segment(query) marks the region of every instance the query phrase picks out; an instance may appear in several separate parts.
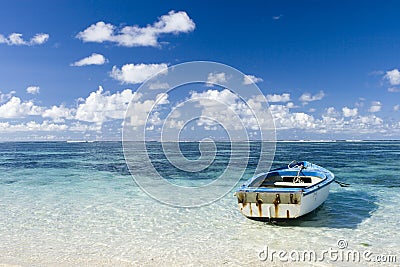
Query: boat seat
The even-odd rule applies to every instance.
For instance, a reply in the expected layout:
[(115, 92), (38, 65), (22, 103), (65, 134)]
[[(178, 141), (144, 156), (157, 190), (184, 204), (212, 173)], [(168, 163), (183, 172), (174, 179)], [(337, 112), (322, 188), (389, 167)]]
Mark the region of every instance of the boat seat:
[[(283, 182), (293, 183), (293, 180), (297, 177), (293, 176), (285, 176), (283, 177), (282, 178)], [(312, 183), (312, 179), (311, 177), (301, 176), (299, 177), (303, 183)]]
[(301, 183), (285, 182), (276, 182), (274, 183), (275, 187), (306, 187), (310, 186), (309, 184), (305, 183)]

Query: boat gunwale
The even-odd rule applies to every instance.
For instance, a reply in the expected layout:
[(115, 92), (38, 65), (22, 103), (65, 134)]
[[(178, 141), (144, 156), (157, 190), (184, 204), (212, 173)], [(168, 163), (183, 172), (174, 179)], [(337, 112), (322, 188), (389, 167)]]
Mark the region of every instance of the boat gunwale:
[(249, 185), (261, 176), (267, 175), (274, 172), (291, 171), (295, 170), (300, 168), (290, 168), (284, 167), (272, 170), (268, 172), (259, 174), (254, 176), (239, 188), (236, 192), (243, 192), (248, 193), (246, 192), (263, 193), (296, 193), (301, 192), (305, 196), (310, 194), (322, 188), (331, 184), (334, 180), (334, 174), (330, 171), (318, 165), (310, 163), (305, 161), (306, 162), (301, 162), (307, 167), (309, 171), (313, 171), (317, 173), (323, 174), (325, 176), (324, 178), (318, 177), (322, 179), (321, 181), (308, 187), (286, 187), (288, 188), (282, 187), (250, 187)]

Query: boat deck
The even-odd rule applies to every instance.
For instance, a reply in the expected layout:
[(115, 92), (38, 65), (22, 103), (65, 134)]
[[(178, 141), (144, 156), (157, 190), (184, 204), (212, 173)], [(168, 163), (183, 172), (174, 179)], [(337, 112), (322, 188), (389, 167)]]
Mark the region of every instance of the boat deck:
[(301, 177), (293, 176), (276, 176), (272, 177), (269, 177), (263, 181), (260, 185), (260, 187), (309, 187), (314, 185), (322, 181), (323, 179), (319, 177), (313, 176), (299, 176)]

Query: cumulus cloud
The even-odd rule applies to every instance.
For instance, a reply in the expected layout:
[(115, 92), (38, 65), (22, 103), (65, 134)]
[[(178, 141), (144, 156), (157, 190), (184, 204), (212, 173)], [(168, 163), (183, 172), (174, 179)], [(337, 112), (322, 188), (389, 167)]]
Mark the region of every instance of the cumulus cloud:
[(262, 82), (264, 80), (261, 78), (257, 77), (253, 75), (245, 75), (243, 79), (243, 83), (244, 85), (248, 85), (254, 83)]
[(371, 104), (370, 108), (367, 110), (372, 113), (379, 112), (381, 110), (382, 106), (381, 102), (379, 101), (372, 101)]
[(222, 73), (209, 73), (207, 79), (207, 86), (213, 86), (215, 84), (221, 84), (227, 82), (227, 78), (228, 80), (226, 73), (220, 72)]
[(0, 132), (10, 133), (17, 132), (49, 132), (64, 131), (68, 129), (68, 126), (64, 124), (57, 124), (46, 121), (39, 123), (35, 121), (30, 121), (26, 123), (12, 124), (8, 122), (0, 122)]
[(352, 109), (347, 107), (343, 107), (342, 110), (343, 116), (346, 117), (352, 117), (357, 115), (358, 113), (358, 108), (354, 108)]
[[(227, 89), (220, 90), (210, 90), (200, 92), (191, 91), (188, 101), (193, 102), (201, 115), (197, 121), (197, 126), (202, 127), (206, 130), (216, 130), (219, 125), (223, 126), (223, 128), (234, 131), (239, 131), (245, 128), (248, 130), (258, 130), (263, 127), (269, 130), (272, 126), (272, 120), (268, 120), (266, 114), (266, 100), (264, 96), (260, 95), (255, 96), (249, 99), (246, 103), (238, 96)], [(179, 121), (180, 116), (174, 116), (176, 123)], [(257, 118), (255, 116), (255, 114), (261, 115)], [(179, 123), (175, 125), (180, 125)]]
[[(327, 108), (320, 118), (304, 113), (291, 113), (287, 107), (283, 105), (271, 105), (270, 107), (275, 123), (277, 130), (300, 129), (307, 132), (320, 133), (328, 133), (332, 134), (336, 133), (343, 134), (343, 133), (358, 134), (382, 133), (392, 129), (392, 127), (384, 123), (382, 119), (374, 115), (361, 116), (356, 113), (355, 109), (350, 109), (346, 107), (340, 113), (333, 107)], [(345, 117), (350, 114), (352, 116)]]
[(150, 90), (163, 89), (169, 89), (170, 87), (171, 86), (167, 83), (153, 82), (155, 83), (150, 83), (148, 86), (148, 87)]
[(127, 118), (129, 118), (128, 122), (130, 126), (136, 127), (146, 125), (147, 130), (154, 130), (154, 126), (162, 124), (164, 122), (160, 118), (160, 112), (157, 111), (157, 106), (167, 104), (169, 103), (168, 97), (169, 97), (167, 93), (161, 93), (156, 95), (155, 99), (145, 99), (147, 100), (142, 99), (142, 95), (136, 95), (130, 104), (129, 109), (126, 114)]
[(12, 91), (8, 93), (4, 94), (0, 91), (0, 104), (8, 101), (16, 92), (17, 91)]
[(287, 108), (296, 108), (299, 106), (295, 106), (293, 102), (288, 102), (286, 105)]
[(26, 88), (26, 92), (30, 94), (38, 94), (40, 90), (40, 87), (38, 86), (30, 86)]
[(267, 100), (270, 102), (286, 102), (290, 101), (290, 94), (288, 93), (284, 93), (280, 95), (278, 94), (268, 94), (267, 96)]
[(31, 46), (36, 45), (40, 45), (44, 43), (49, 39), (49, 35), (44, 33), (39, 33), (35, 35), (28, 41), (24, 40), (22, 36), (24, 36), (22, 34), (18, 33), (13, 33), (6, 37), (4, 35), (0, 34), (0, 43), (3, 43), (11, 46), (14, 45), (18, 46), (23, 45)]
[(121, 29), (119, 29), (114, 25), (100, 21), (95, 24), (93, 24), (83, 31), (78, 33), (76, 37), (80, 39), (84, 42), (96, 42), (101, 43), (106, 41), (115, 43), (121, 46), (131, 47), (138, 46), (155, 46), (159, 45), (159, 37), (163, 34), (175, 34), (191, 32), (195, 29), (195, 24), (191, 18), (183, 11), (176, 12), (172, 10), (166, 15), (161, 16), (153, 25), (147, 25), (146, 27), (132, 26), (126, 26)]
[(102, 65), (108, 62), (106, 58), (102, 55), (101, 54), (93, 53), (93, 54), (89, 56), (75, 62), (70, 65), (73, 66), (78, 66), (95, 65)]
[(168, 66), (164, 62), (160, 64), (127, 64), (122, 66), (121, 69), (115, 66), (113, 67), (111, 73), (110, 71), (110, 76), (115, 79), (122, 83), (129, 84), (137, 84), (143, 82), (152, 76), (160, 72), (167, 73), (168, 71)]
[(320, 92), (314, 95), (313, 95), (310, 93), (305, 93), (300, 96), (299, 100), (304, 103), (308, 103), (309, 102), (321, 100), (325, 95), (326, 94), (322, 91), (320, 91)]
[(116, 94), (110, 94), (110, 92), (103, 92), (103, 88), (100, 86), (96, 92), (92, 92), (83, 102), (79, 104), (76, 111), (75, 118), (76, 119), (81, 121), (90, 122), (101, 124), (106, 121), (110, 119), (123, 119), (128, 105), (130, 101), (138, 96), (135, 91), (135, 94), (129, 89), (125, 89), (124, 91), (115, 93)]
[(299, 128), (300, 129), (313, 129), (317, 127), (316, 121), (314, 117), (305, 113), (291, 113), (288, 107), (283, 105), (270, 105), (270, 110), (272, 114), (275, 124), (276, 128), (280, 130), (285, 129)]
[(397, 69), (392, 69), (394, 70), (386, 71), (384, 78), (384, 79), (388, 80), (390, 84), (396, 86), (396, 85), (400, 85), (400, 71)]
[(64, 119), (72, 119), (74, 118), (73, 114), (75, 111), (75, 109), (71, 109), (67, 108), (63, 105), (59, 106), (52, 106), (51, 108), (47, 109), (44, 110), (42, 114), (41, 114), (43, 118), (50, 118), (55, 122), (64, 122)]
[(42, 107), (37, 106), (31, 101), (27, 101), (23, 102), (19, 97), (12, 96), (7, 102), (0, 106), (0, 117), (3, 118), (23, 118), (30, 115), (40, 115), (42, 111)]
[(37, 34), (32, 38), (31, 39), (29, 43), (31, 44), (29, 45), (34, 45), (38, 44), (39, 45), (45, 43), (49, 39), (49, 35), (48, 34), (40, 33), (41, 34)]
[(108, 91), (104, 92), (102, 87), (100, 87), (96, 92), (92, 92), (87, 98), (82, 100), (82, 103), (78, 105), (74, 119), (81, 121), (94, 123), (100, 125), (107, 121), (119, 119), (124, 119), (126, 114), (128, 105), (130, 105), (129, 113), (130, 121), (130, 125), (135, 126), (144, 125), (146, 122), (151, 125), (157, 125), (161, 123), (158, 112), (155, 112), (149, 115), (150, 111), (153, 110), (154, 106), (168, 104), (168, 94), (164, 93), (158, 94), (154, 100), (141, 100), (142, 95), (129, 89), (125, 89), (124, 91), (111, 94)]
[(94, 131), (99, 132), (101, 129), (101, 125), (93, 123), (89, 124), (85, 123), (82, 123), (78, 121), (70, 124), (68, 130), (75, 132), (81, 132)]
[[(124, 119), (127, 106), (131, 104), (130, 124), (134, 127), (146, 124), (147, 130), (157, 130), (163, 123), (164, 107), (157, 108), (156, 105), (164, 105), (170, 103), (168, 94), (160, 93), (153, 99), (145, 100), (143, 96), (128, 89), (114, 93), (107, 92), (100, 87), (95, 91), (91, 92), (88, 96), (79, 100), (77, 106), (54, 105), (49, 107), (38, 106), (31, 100), (24, 101), (14, 95), (14, 91), (7, 94), (1, 94), (0, 111), (0, 116), (3, 120), (0, 124), (0, 132), (7, 134), (14, 132), (67, 132), (106, 131), (104, 125), (111, 121)], [(378, 134), (400, 132), (400, 121), (385, 121), (374, 113), (381, 110), (383, 104), (379, 101), (373, 101), (366, 115), (360, 114), (362, 109), (345, 107), (338, 109), (331, 107), (327, 108), (323, 114), (311, 114), (312, 110), (305, 112), (293, 112), (294, 103), (290, 101), (290, 94), (272, 94), (268, 97), (271, 103), (279, 103), (270, 105), (270, 109), (277, 131), (293, 129), (315, 134), (321, 133), (338, 134), (350, 134), (354, 135), (374, 133)], [(197, 121), (197, 126), (209, 130), (218, 130), (217, 121), (227, 128), (236, 130), (244, 127), (249, 130), (270, 129), (271, 123), (256, 121), (252, 112), (261, 112), (266, 109), (260, 104), (265, 99), (262, 95), (248, 99), (247, 103), (230, 91), (226, 89), (223, 90), (207, 90), (203, 92), (190, 92), (189, 99), (185, 100), (195, 101), (196, 107), (200, 108), (202, 118)], [(186, 114), (177, 112), (171, 114), (167, 127), (183, 127), (184, 123), (182, 117)], [(400, 111), (400, 105), (396, 105), (391, 108), (395, 112)], [(234, 120), (231, 114), (236, 114), (240, 120)], [(216, 120), (207, 119), (208, 116)]]
[[(253, 119), (252, 113), (248, 106), (239, 99), (239, 97), (227, 89), (221, 91), (215, 90), (209, 90), (202, 92), (191, 92), (190, 100), (198, 102), (198, 107), (200, 107), (202, 116), (197, 123), (198, 126), (203, 126), (206, 130), (216, 126), (219, 123), (227, 129), (240, 129), (244, 126), (247, 127), (258, 126)], [(232, 112), (238, 116), (243, 124), (237, 124), (238, 120), (232, 120), (231, 116)], [(214, 118), (212, 120), (206, 118)]]
[(90, 131), (101, 132), (104, 123), (115, 120), (121, 120), (125, 118), (126, 110), (130, 103), (135, 114), (132, 125), (140, 125), (146, 122), (150, 125), (161, 125), (160, 112), (154, 112), (148, 117), (150, 110), (154, 110), (154, 106), (168, 104), (168, 94), (162, 93), (158, 94), (153, 100), (140, 101), (141, 95), (128, 89), (112, 94), (108, 91), (104, 91), (101, 85), (97, 91), (92, 92), (85, 98), (78, 99), (78, 106), (75, 108), (70, 108), (63, 105), (57, 106), (55, 105), (49, 108), (36, 106), (30, 101), (23, 102), (19, 98), (13, 97), (5, 104), (0, 107), (0, 118), (22, 118), (33, 115), (42, 117), (44, 121), (39, 123), (37, 119), (28, 123), (22, 123), (12, 124), (9, 122), (0, 123), (0, 132), (49, 131), (85, 132)]
[(114, 31), (116, 27), (110, 24), (107, 24), (102, 21), (100, 21), (95, 24), (93, 24), (89, 27), (83, 31), (78, 33), (76, 37), (84, 41), (85, 42), (96, 42), (101, 43), (105, 41), (114, 41)]
[(270, 110), (274, 119), (275, 124), (277, 131), (292, 129), (299, 129), (311, 133), (318, 133), (322, 134), (326, 133), (335, 134), (360, 134), (383, 133), (393, 131), (393, 128), (400, 129), (400, 124), (396, 126), (384, 123), (383, 119), (372, 114), (365, 116), (359, 115), (357, 108), (352, 109), (345, 107), (339, 112), (333, 107), (327, 108), (320, 118), (306, 113), (298, 112), (292, 113), (286, 105), (270, 105)]
[[(79, 103), (77, 108), (69, 108), (64, 105), (57, 106), (55, 105), (49, 108), (37, 106), (30, 100), (28, 101), (22, 101), (19, 97), (12, 96), (7, 102), (0, 106), (0, 118), (23, 118), (34, 115), (42, 117), (46, 119), (50, 119), (54, 122), (63, 122), (67, 120), (95, 123), (99, 125), (109, 120), (116, 119), (123, 119), (128, 105), (132, 99), (134, 102), (139, 96), (130, 89), (126, 89), (121, 92), (117, 92), (112, 94), (108, 91), (104, 92), (103, 88), (100, 86), (97, 91), (91, 92), (88, 97), (79, 99)], [(159, 94), (156, 99), (160, 105), (168, 103), (168, 96), (165, 94)]]

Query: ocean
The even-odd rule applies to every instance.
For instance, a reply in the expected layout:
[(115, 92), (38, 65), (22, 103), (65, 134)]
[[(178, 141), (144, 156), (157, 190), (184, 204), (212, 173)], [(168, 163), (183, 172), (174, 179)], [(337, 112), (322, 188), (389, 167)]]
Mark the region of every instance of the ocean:
[[(306, 160), (324, 167), (333, 172), (337, 180), (351, 185), (344, 188), (333, 182), (327, 201), (315, 211), (299, 219), (287, 222), (260, 222), (249, 220), (240, 214), (236, 199), (233, 195), (234, 190), (253, 174), (260, 158), (260, 143), (251, 143), (248, 162), (238, 185), (226, 184), (226, 193), (214, 201), (192, 208), (164, 204), (150, 196), (140, 188), (132, 177), (126, 164), (121, 142), (66, 143), (62, 142), (0, 142), (0, 265), (25, 266), (219, 266), (289, 266), (295, 262), (298, 266), (400, 266), (399, 208), (400, 202), (400, 142), (392, 141), (332, 142), (277, 142), (272, 167), (284, 166), (293, 160)], [(211, 185), (214, 178), (224, 171), (229, 161), (230, 143), (216, 143), (217, 152), (212, 165), (190, 175), (186, 172), (171, 168), (171, 163), (164, 155), (160, 143), (153, 142), (146, 144), (151, 161), (171, 184), (189, 187)], [(198, 143), (180, 143), (183, 156), (196, 160), (200, 155)], [(162, 195), (174, 195), (167, 189), (160, 187), (156, 190)], [(142, 165), (131, 171), (139, 174), (147, 171)], [(135, 151), (136, 158), (144, 157), (143, 151)]]

